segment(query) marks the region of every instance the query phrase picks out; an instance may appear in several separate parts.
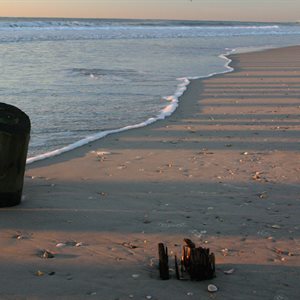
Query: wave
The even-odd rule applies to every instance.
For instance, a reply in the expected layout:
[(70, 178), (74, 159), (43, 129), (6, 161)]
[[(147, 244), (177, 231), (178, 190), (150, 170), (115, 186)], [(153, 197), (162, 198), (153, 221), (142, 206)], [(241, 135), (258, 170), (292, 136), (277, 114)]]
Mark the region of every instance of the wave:
[(143, 25), (138, 26), (120, 25), (114, 24), (97, 26), (96, 24), (69, 23), (54, 22), (44, 22), (38, 23), (34, 22), (24, 23), (14, 23), (4, 24), (0, 22), (0, 29), (13, 30), (29, 30), (27, 29), (36, 30), (73, 30), (77, 31), (84, 30), (109, 30), (107, 29), (116, 30), (128, 30), (130, 29), (135, 30), (142, 29), (148, 30), (152, 28), (155, 30), (164, 30), (167, 28), (171, 30), (178, 30), (182, 29), (199, 30), (203, 31), (208, 30), (215, 30), (213, 29), (222, 30), (243, 30), (252, 29), (257, 30), (278, 29), (281, 27), (277, 25), (267, 26), (205, 26), (149, 26), (141, 26)]
[(274, 29), (279, 28), (279, 24), (277, 24), (246, 22), (204, 21), (158, 20), (139, 20), (117, 19), (60, 19), (38, 18), (0, 18), (0, 28), (15, 28), (13, 29), (22, 28), (51, 28), (55, 29), (60, 28), (71, 28), (75, 29), (86, 28), (94, 28), (117, 27), (121, 28), (146, 27), (163, 27), (161, 28), (172, 27), (200, 28), (209, 27), (237, 28)]
[(0, 43), (10, 43), (27, 42), (48, 41), (93, 40), (133, 39), (154, 39), (177, 38), (219, 37), (243, 36), (274, 35), (280, 36), (287, 35), (300, 35), (300, 26), (280, 26), (276, 25), (264, 26), (250, 25), (220, 26), (179, 26), (148, 26), (141, 26), (115, 23), (111, 26), (107, 24), (98, 27), (93, 24), (93, 26), (84, 26), (80, 23), (72, 22), (72, 27), (68, 21), (69, 27), (60, 22), (54, 22), (55, 26), (50, 26), (51, 22), (42, 22), (42, 27), (40, 23), (34, 22), (35, 26), (27, 24), (26, 26), (21, 25), (9, 27), (3, 27), (3, 22), (0, 22)]
[(210, 37), (221, 37), (267, 35), (300, 35), (300, 27), (293, 24), (235, 22), (183, 21), (132, 20), (106, 19), (14, 19), (0, 18), (0, 43), (34, 42), (39, 41), (58, 41), (81, 40), (138, 39), (142, 39), (185, 38)]
[(41, 160), (59, 155), (66, 152), (70, 151), (87, 144), (105, 137), (111, 134), (118, 133), (132, 129), (144, 127), (153, 123), (159, 120), (162, 120), (171, 115), (175, 111), (178, 106), (178, 99), (183, 93), (186, 89), (186, 87), (190, 82), (188, 78), (181, 78), (177, 79), (181, 82), (178, 86), (176, 91), (174, 95), (166, 97), (164, 98), (170, 103), (166, 107), (159, 112), (157, 116), (150, 118), (143, 122), (133, 125), (126, 126), (122, 128), (104, 131), (98, 133), (85, 138), (74, 143), (66, 146), (62, 148), (29, 158), (27, 159), (26, 163), (29, 164)]

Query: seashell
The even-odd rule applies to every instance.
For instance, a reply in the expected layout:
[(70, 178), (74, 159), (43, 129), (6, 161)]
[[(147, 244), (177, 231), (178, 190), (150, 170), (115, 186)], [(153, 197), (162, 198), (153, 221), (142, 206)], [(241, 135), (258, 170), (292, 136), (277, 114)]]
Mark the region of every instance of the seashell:
[(25, 237), (24, 236), (20, 234), (20, 235), (13, 236), (17, 239), (20, 240), (25, 239)]
[(274, 229), (280, 229), (282, 227), (279, 225), (275, 225), (277, 224), (270, 226)]
[(227, 256), (229, 251), (227, 248), (225, 248), (220, 251), (222, 252), (223, 256)]
[(261, 178), (261, 173), (259, 172), (254, 172), (256, 173), (252, 176), (253, 180), (260, 180)]
[(233, 274), (235, 270), (232, 268), (233, 269), (226, 270), (225, 269), (224, 274), (228, 275)]
[(259, 194), (258, 195), (260, 199), (264, 199), (268, 198), (268, 196), (267, 192), (263, 192)]
[(43, 272), (39, 270), (35, 273), (36, 276), (40, 276), (39, 277), (44, 275), (44, 272)]
[(150, 299), (148, 300), (152, 299), (152, 296), (151, 295), (147, 295), (146, 298), (146, 299)]
[(99, 156), (108, 155), (112, 153), (110, 152), (102, 151), (98, 151), (95, 153)]
[(99, 192), (96, 194), (99, 194), (101, 196), (107, 196), (107, 193), (103, 192)]
[(131, 249), (135, 249), (139, 247), (137, 246), (136, 246), (129, 242), (130, 243), (125, 242), (124, 241), (121, 245), (125, 247)]
[(54, 253), (53, 255), (50, 251), (46, 250), (45, 250), (42, 255), (41, 257), (46, 259), (53, 258), (54, 258)]
[(276, 295), (274, 298), (274, 300), (288, 300), (288, 298), (286, 296), (282, 295)]
[(59, 243), (57, 244), (56, 245), (57, 248), (65, 247), (67, 245), (64, 243)]
[(218, 290), (217, 286), (213, 285), (214, 284), (209, 284), (207, 288), (208, 291), (212, 293), (219, 291)]
[(193, 292), (187, 292), (187, 296), (193, 296)]
[(138, 274), (132, 274), (132, 278), (136, 278), (135, 279), (140, 277), (140, 275)]
[(79, 242), (74, 245), (77, 247), (79, 247), (85, 245), (81, 242)]

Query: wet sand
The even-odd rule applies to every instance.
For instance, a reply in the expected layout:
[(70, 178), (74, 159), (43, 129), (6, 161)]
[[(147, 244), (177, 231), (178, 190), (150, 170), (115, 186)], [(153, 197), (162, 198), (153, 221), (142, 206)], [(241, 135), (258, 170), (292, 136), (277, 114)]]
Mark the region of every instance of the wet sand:
[[(192, 82), (181, 98), (178, 110), (169, 118), (146, 127), (112, 135), (71, 152), (29, 165), (26, 173), (23, 202), (19, 207), (1, 209), (0, 295), (2, 299), (83, 299), (91, 297), (97, 299), (268, 299), (283, 300), (299, 298), (300, 264), (299, 209), (300, 195), (300, 46), (250, 53), (231, 55), (234, 72)], [(174, 273), (173, 258), (170, 258), (171, 280), (165, 281), (159, 280), (157, 244), (163, 242), (168, 246), (170, 255), (176, 253), (180, 256), (184, 238), (190, 238), (198, 245), (209, 247), (216, 256), (216, 279), (201, 282), (177, 281)], [(214, 294), (207, 293), (207, 286), (211, 282), (220, 289)], [(45, 249), (53, 254), (54, 258), (40, 258)], [(223, 272), (233, 268), (234, 272), (229, 276)]]

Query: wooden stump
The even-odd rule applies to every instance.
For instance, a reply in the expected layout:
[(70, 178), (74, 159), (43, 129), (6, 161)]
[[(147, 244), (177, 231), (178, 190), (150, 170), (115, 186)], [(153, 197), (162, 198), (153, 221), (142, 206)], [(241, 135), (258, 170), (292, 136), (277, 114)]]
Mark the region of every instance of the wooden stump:
[(22, 111), (14, 106), (3, 103), (0, 103), (0, 207), (14, 206), (20, 203), (22, 195), (24, 176), (29, 139), (31, 126), (29, 117)]
[[(186, 245), (184, 245), (182, 249), (181, 266), (180, 271), (178, 264), (177, 256), (175, 254), (175, 267), (176, 277), (178, 280), (183, 279), (185, 273), (189, 274), (191, 280), (197, 280), (199, 281), (211, 279), (215, 277), (215, 257), (213, 253), (211, 253), (209, 248), (198, 247), (189, 239), (184, 239)], [(160, 279), (166, 280), (170, 278), (169, 272), (168, 257), (168, 248), (162, 243), (158, 244), (159, 259), (159, 263)]]
[(158, 244), (159, 260), (159, 264), (160, 278), (164, 280), (168, 280), (169, 278), (169, 273), (168, 254), (168, 248), (164, 246), (163, 242)]
[(196, 247), (195, 244), (190, 241), (190, 239), (188, 243), (185, 239), (187, 245), (183, 246), (183, 253), (181, 262), (182, 266), (182, 269), (190, 275), (191, 280), (204, 280), (211, 279), (215, 277), (215, 258), (214, 254), (210, 252), (209, 248)]

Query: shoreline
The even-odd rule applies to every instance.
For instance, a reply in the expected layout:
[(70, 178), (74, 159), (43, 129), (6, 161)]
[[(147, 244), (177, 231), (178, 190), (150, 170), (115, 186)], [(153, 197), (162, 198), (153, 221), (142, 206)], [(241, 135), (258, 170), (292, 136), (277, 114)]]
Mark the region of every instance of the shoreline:
[[(20, 206), (2, 210), (0, 241), (4, 248), (0, 255), (2, 277), (0, 281), (4, 298), (10, 295), (31, 298), (56, 299), (84, 299), (91, 296), (104, 300), (111, 299), (164, 299), (169, 298), (181, 300), (187, 298), (211, 299), (212, 295), (207, 292), (208, 283), (215, 284), (219, 289), (215, 296), (224, 299), (296, 299), (299, 294), (300, 264), (299, 204), (300, 184), (299, 122), (300, 110), (299, 86), (300, 74), (299, 46), (231, 56), (234, 72), (192, 81), (175, 113), (168, 118), (145, 127), (112, 135), (56, 157), (34, 163), (27, 167), (24, 188), (24, 198)], [(173, 272), (169, 281), (161, 281), (158, 274), (157, 244), (161, 242), (168, 246), (170, 255), (180, 255), (184, 238), (189, 238), (199, 245), (209, 247), (216, 257), (217, 275), (215, 279), (201, 282), (177, 281)], [(43, 259), (40, 254), (45, 249), (54, 254), (54, 259)], [(223, 273), (234, 268), (232, 275)], [(173, 268), (173, 257), (170, 257), (170, 268)], [(36, 276), (38, 270), (44, 275)], [(16, 292), (15, 281), (19, 285)]]
[[(226, 69), (217, 73), (210, 73), (206, 76), (188, 77), (177, 78), (176, 80), (181, 81), (178, 85), (173, 95), (169, 96), (163, 96), (167, 100), (171, 102), (161, 110), (158, 113), (155, 117), (151, 117), (144, 121), (136, 124), (130, 125), (120, 128), (103, 131), (101, 131), (90, 136), (85, 137), (73, 143), (57, 149), (44, 153), (32, 157), (28, 157), (25, 164), (29, 165), (35, 162), (47, 159), (58, 156), (64, 153), (75, 150), (83, 146), (94, 142), (104, 138), (109, 135), (122, 132), (129, 130), (145, 127), (150, 125), (155, 122), (163, 120), (171, 116), (176, 110), (179, 104), (180, 99), (190, 84), (192, 80), (197, 80), (209, 78), (218, 75), (226, 74), (235, 70), (230, 65), (232, 60), (228, 57), (235, 54), (239, 54), (239, 49), (225, 49), (229, 51), (217, 56), (225, 60), (224, 66), (222, 66)], [(248, 52), (253, 52), (264, 51), (273, 48), (263, 47), (256, 47)]]
[(29, 165), (36, 162), (58, 156), (64, 153), (66, 153), (104, 138), (107, 136), (118, 133), (121, 133), (125, 131), (130, 130), (146, 127), (154, 123), (159, 121), (164, 120), (172, 115), (176, 110), (179, 105), (180, 99), (190, 84), (192, 80), (197, 80), (201, 79), (208, 78), (221, 74), (223, 74), (234, 71), (234, 69), (230, 67), (231, 60), (227, 58), (233, 52), (237, 49), (231, 49), (230, 51), (224, 54), (220, 54), (219, 57), (225, 60), (224, 66), (225, 70), (217, 73), (210, 73), (206, 76), (192, 77), (188, 77), (176, 78), (177, 81), (180, 81), (173, 95), (169, 96), (163, 96), (163, 98), (171, 103), (167, 105), (161, 110), (158, 113), (155, 117), (150, 117), (146, 120), (142, 122), (136, 124), (130, 125), (120, 128), (103, 131), (98, 132), (90, 136), (85, 137), (71, 144), (65, 146), (61, 148), (57, 149), (44, 153), (31, 157), (27, 158), (26, 165)]

